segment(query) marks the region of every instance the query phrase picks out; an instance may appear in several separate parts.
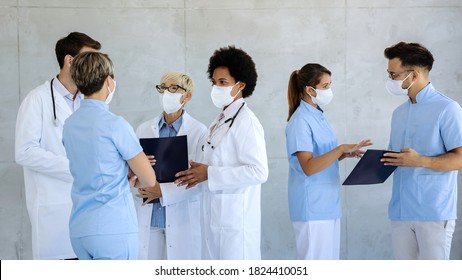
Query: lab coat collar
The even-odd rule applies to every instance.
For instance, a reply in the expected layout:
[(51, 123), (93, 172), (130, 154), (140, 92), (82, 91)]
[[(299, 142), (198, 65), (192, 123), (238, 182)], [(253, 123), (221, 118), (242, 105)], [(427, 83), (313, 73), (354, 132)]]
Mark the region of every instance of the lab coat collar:
[(189, 114), (185, 111), (187, 110), (183, 110), (183, 112), (182, 119), (183, 117), (182, 123), (179, 129), (177, 136), (184, 135), (186, 135), (186, 131), (184, 130), (188, 128), (191, 122), (191, 118)]
[[(180, 116), (177, 120), (172, 123), (172, 125), (174, 129), (177, 133), (177, 135), (179, 131), (182, 123), (183, 121), (183, 119), (184, 109), (182, 113)], [(165, 117), (163, 113), (162, 113), (159, 121), (158, 124), (159, 130), (164, 124), (167, 125), (168, 125), (165, 120)]]
[(68, 116), (72, 114), (72, 112), (69, 106), (66, 101), (65, 102), (64, 96), (68, 94), (69, 92), (61, 83), (57, 78), (54, 78), (53, 83), (53, 98), (54, 96), (56, 106), (63, 110)]
[[(185, 135), (185, 129), (187, 129), (189, 125), (190, 121), (190, 116), (185, 109), (184, 111), (183, 109), (182, 119), (183, 117), (182, 123), (179, 129), (177, 136), (184, 135)], [(155, 138), (159, 137), (159, 123), (163, 116), (163, 112), (162, 114), (152, 120), (151, 127)]]
[(63, 97), (67, 96), (69, 94), (73, 95), (72, 93), (67, 90), (57, 77), (55, 78), (54, 79), (53, 84), (55, 91), (56, 91)]
[(243, 99), (242, 97), (236, 100), (227, 107), (222, 113), (224, 114), (224, 118), (221, 120), (223, 121), (233, 117), (239, 109), (243, 103), (245, 103), (244, 97)]

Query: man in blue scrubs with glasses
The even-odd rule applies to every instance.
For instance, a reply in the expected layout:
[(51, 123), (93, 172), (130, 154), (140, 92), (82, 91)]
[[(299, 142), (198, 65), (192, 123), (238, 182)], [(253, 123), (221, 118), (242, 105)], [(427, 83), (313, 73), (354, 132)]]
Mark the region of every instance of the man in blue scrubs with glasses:
[(401, 153), (385, 153), (382, 161), (387, 165), (399, 166), (394, 173), (392, 196), (389, 205), (389, 217), (391, 221), (393, 250), (396, 259), (449, 259), (452, 239), (457, 211), (457, 170), (462, 169), (462, 110), (459, 104), (436, 90), (429, 81), (429, 74), (434, 60), (432, 54), (420, 44), (402, 42), (385, 49), (384, 54), (388, 60), (389, 79), (385, 87), (392, 95), (408, 96), (406, 102), (394, 110), (392, 118), (389, 149)]

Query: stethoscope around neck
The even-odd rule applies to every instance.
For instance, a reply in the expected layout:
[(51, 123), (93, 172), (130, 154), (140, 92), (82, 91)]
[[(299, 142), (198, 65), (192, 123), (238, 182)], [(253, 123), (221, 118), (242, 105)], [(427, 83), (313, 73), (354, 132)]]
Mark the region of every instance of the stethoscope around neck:
[(55, 78), (53, 78), (50, 82), (50, 89), (52, 102), (53, 110), (53, 122), (56, 128), (57, 126), (58, 128), (58, 123), (56, 111), (55, 98), (54, 94), (53, 83)]
[(56, 112), (56, 108), (54, 95), (53, 84), (54, 78), (53, 78), (50, 83), (51, 96), (53, 108), (53, 113), (54, 119), (53, 121), (55, 126), (57, 127), (58, 125), (57, 117)]
[[(232, 126), (237, 116), (245, 104), (245, 102), (243, 102), (237, 111), (234, 115), (234, 116), (229, 118), (225, 120), (223, 124), (229, 123), (228, 131)], [(206, 141), (208, 145), (211, 145), (211, 148), (214, 149), (221, 141), (224, 135), (222, 137), (215, 145), (212, 145), (212, 141), (211, 140), (213, 137), (212, 130), (207, 140)], [(204, 146), (206, 145), (202, 145), (202, 151), (204, 151)]]

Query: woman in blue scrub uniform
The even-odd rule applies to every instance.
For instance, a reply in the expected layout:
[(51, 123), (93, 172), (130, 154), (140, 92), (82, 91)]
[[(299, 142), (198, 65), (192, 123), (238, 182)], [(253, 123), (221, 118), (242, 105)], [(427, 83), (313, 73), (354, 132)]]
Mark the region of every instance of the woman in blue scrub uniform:
[(78, 55), (74, 58), (71, 67), (71, 75), (77, 87), (85, 96), (79, 109), (70, 117), (65, 122), (63, 133), (63, 141), (69, 161), (71, 173), (74, 179), (71, 194), (73, 204), (69, 227), (72, 246), (79, 259), (136, 259), (138, 255), (138, 228), (136, 212), (127, 175), (130, 168), (138, 180), (141, 187), (154, 187), (156, 183), (156, 177), (152, 167), (141, 147), (132, 127), (122, 117), (115, 115), (108, 110), (108, 105), (115, 91), (116, 84), (114, 78), (112, 62), (107, 55), (96, 52), (86, 52)]
[(327, 105), (333, 98), (331, 87), (331, 72), (320, 64), (307, 64), (302, 68), (292, 73), (289, 80), (288, 90), (289, 115), (286, 130), (286, 142), (289, 165), (288, 194), (289, 198), (289, 211), (296, 238), (297, 254), (299, 259), (339, 259), (340, 243), (340, 220), (341, 214), (339, 168), (338, 161), (346, 157), (360, 157), (363, 152), (360, 148), (371, 145), (371, 140), (364, 140), (356, 144), (337, 144), (337, 138), (321, 108)]

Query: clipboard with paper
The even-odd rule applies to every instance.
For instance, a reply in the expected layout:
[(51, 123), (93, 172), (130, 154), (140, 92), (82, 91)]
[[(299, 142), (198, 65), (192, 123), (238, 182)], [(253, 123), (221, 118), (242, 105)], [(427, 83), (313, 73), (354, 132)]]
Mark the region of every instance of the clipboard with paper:
[(389, 176), (393, 173), (397, 166), (388, 166), (379, 160), (383, 157), (383, 154), (389, 152), (394, 153), (398, 153), (393, 151), (381, 150), (368, 149), (363, 155), (360, 160), (356, 165), (344, 182), (343, 185), (360, 185), (379, 184), (385, 182)]

